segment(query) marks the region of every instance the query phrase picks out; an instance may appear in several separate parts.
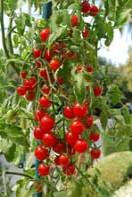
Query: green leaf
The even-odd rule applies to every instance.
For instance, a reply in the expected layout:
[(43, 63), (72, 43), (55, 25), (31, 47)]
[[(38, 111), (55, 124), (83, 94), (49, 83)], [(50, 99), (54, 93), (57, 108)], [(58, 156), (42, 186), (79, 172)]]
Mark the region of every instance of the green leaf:
[(65, 26), (58, 28), (56, 32), (55, 30), (50, 37), (48, 41), (48, 47), (50, 47), (54, 42), (55, 41), (65, 32), (66, 28)]
[(76, 197), (84, 196), (82, 194), (83, 186), (81, 182), (81, 180), (79, 184), (78, 181), (76, 184), (75, 182), (71, 184), (71, 188), (69, 192), (68, 191), (69, 197), (77, 196)]
[(112, 85), (109, 89), (107, 95), (108, 101), (114, 105), (121, 102), (122, 96), (122, 94), (118, 86), (116, 85)]
[(72, 74), (74, 82), (74, 86), (73, 86), (76, 98), (78, 102), (82, 103), (84, 101), (85, 95), (85, 81), (83, 75), (83, 73), (76, 73), (75, 68), (72, 70)]
[(13, 161), (13, 160), (15, 156), (16, 148), (16, 144), (13, 143), (12, 145), (5, 154), (5, 156), (8, 162), (9, 160), (9, 162)]
[(33, 183), (30, 181), (26, 179), (22, 179), (24, 180), (20, 180), (17, 182), (17, 186), (16, 197), (32, 197), (33, 194), (35, 194), (35, 191), (33, 187)]
[(16, 1), (8, 0), (6, 1), (4, 1), (4, 5), (6, 9), (6, 12), (9, 16), (15, 9), (16, 11), (17, 5)]
[(0, 153), (4, 153), (8, 152), (9, 148), (12, 146), (12, 142), (10, 142), (7, 138), (3, 138), (0, 134)]
[(25, 16), (25, 25), (29, 27), (32, 27), (32, 22), (33, 18), (29, 15), (25, 13), (22, 14)]
[(128, 107), (127, 108), (126, 106), (122, 108), (121, 111), (122, 114), (126, 123), (127, 124), (131, 124), (132, 120), (132, 116), (129, 112)]
[[(53, 32), (57, 32), (58, 27), (57, 23), (58, 25), (58, 21), (56, 20), (59, 20), (60, 14), (58, 12), (54, 12), (51, 17), (50, 20), (50, 27), (52, 31)], [(61, 19), (60, 18), (60, 20), (61, 20)]]
[(71, 39), (73, 43), (77, 45), (78, 44), (80, 44), (81, 40), (80, 32), (79, 29), (74, 29), (73, 33), (72, 34), (72, 39)]
[(18, 48), (19, 42), (19, 36), (16, 34), (13, 35), (13, 41), (15, 49), (17, 46)]
[(113, 39), (113, 34), (114, 34), (113, 30), (113, 26), (112, 26), (111, 22), (108, 22), (106, 25), (106, 38), (107, 46), (109, 46)]
[(80, 10), (80, 4), (76, 3), (71, 4), (68, 8), (68, 9), (73, 11), (74, 12), (78, 10)]
[(100, 119), (101, 123), (104, 129), (106, 128), (108, 120), (109, 114), (106, 110), (104, 110), (101, 112)]
[(69, 15), (67, 10), (64, 9), (62, 12), (63, 13), (62, 18), (62, 24), (65, 26), (70, 26), (70, 15)]
[(0, 124), (0, 134), (1, 136), (9, 139), (13, 142), (20, 145), (27, 147), (28, 147), (28, 143), (26, 137), (22, 131), (22, 130), (21, 128), (17, 126), (4, 123), (2, 124)]
[(25, 30), (25, 18), (22, 14), (16, 18), (15, 21), (17, 30), (19, 34), (23, 35)]
[(2, 125), (1, 123), (0, 128), (0, 130), (3, 130), (8, 136), (13, 137), (19, 137), (23, 136), (22, 129), (21, 128), (14, 125), (10, 125), (6, 124)]

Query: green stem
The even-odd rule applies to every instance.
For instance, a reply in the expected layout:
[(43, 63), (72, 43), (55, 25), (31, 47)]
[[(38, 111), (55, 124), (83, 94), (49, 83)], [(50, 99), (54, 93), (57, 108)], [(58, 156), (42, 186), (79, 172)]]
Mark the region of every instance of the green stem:
[(56, 109), (55, 111), (55, 109), (54, 96), (53, 91), (51, 92), (52, 100), (52, 105), (54, 114), (53, 114), (55, 118)]
[(0, 18), (1, 24), (2, 38), (2, 42), (5, 54), (8, 59), (9, 57), (9, 52), (7, 48), (6, 41), (5, 32), (4, 19), (4, 0), (1, 0), (1, 17)]
[[(1, 24), (2, 38), (3, 50), (4, 48), (5, 56), (8, 58), (10, 58), (9, 52), (7, 48), (6, 39), (5, 32), (4, 17), (4, 0), (1, 0), (0, 4), (1, 2), (1, 7), (0, 5), (1, 9), (0, 12), (1, 10), (1, 15), (0, 20)], [(19, 71), (14, 63), (13, 63), (11, 64), (10, 64), (16, 72), (18, 75), (19, 73)], [(10, 39), (10, 41), (12, 44), (11, 40), (11, 36)], [(13, 21), (11, 21), (11, 24), (9, 25), (11, 25)], [(12, 45), (9, 46), (12, 47)], [(14, 48), (10, 49), (13, 50), (13, 49)]]
[(6, 179), (5, 174), (6, 174), (5, 169), (2, 173), (2, 176), (4, 188), (4, 196), (7, 197), (8, 196), (6, 183)]
[[(33, 180), (33, 177), (29, 175), (17, 172), (8, 171), (4, 171), (5, 174), (10, 174), (19, 176), (23, 176)], [(0, 174), (0, 176), (4, 175), (2, 174), (4, 173)]]
[(12, 33), (11, 28), (12, 30), (12, 25), (14, 17), (14, 13), (12, 13), (12, 14), (9, 21), (8, 32), (7, 37), (8, 35), (7, 39), (8, 37), (8, 42), (10, 53), (12, 56), (14, 54), (12, 40)]
[(88, 177), (89, 176), (87, 176), (84, 174), (83, 173), (76, 165), (76, 168), (79, 174), (84, 178), (85, 178), (86, 181), (90, 184), (93, 189), (95, 189), (96, 192), (97, 190), (96, 185), (93, 184)]
[(20, 64), (24, 64), (24, 61), (20, 60), (21, 59), (17, 59), (13, 58), (15, 59), (11, 58), (13, 59), (8, 59), (7, 61), (7, 65), (10, 64), (15, 63)]

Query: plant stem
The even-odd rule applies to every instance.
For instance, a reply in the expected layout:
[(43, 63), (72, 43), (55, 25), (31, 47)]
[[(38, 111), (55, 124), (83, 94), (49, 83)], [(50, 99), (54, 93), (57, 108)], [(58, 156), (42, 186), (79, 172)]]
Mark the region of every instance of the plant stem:
[(2, 42), (5, 54), (7, 58), (9, 58), (9, 54), (6, 43), (5, 31), (4, 20), (4, 0), (1, 0), (1, 14), (0, 21), (1, 19), (1, 24), (2, 38)]
[[(2, 38), (3, 50), (4, 48), (5, 55), (7, 58), (8, 60), (10, 57), (9, 52), (7, 47), (6, 40), (5, 32), (4, 17), (4, 0), (2, 0), (0, 1), (1, 5), (0, 4), (1, 10), (0, 9), (1, 14), (0, 21), (1, 24)], [(13, 62), (12, 64), (10, 64), (16, 72), (18, 75), (19, 73), (19, 71)], [(12, 47), (11, 45), (10, 47)], [(12, 22), (11, 23), (12, 25)], [(12, 49), (13, 51), (13, 48)]]
[(3, 184), (4, 186), (4, 196), (6, 197), (8, 195), (7, 192), (6, 179), (5, 175), (6, 173), (5, 169), (2, 173)]
[(88, 180), (87, 181), (91, 186), (94, 190), (96, 187), (89, 179), (84, 173), (83, 175), (83, 173), (76, 165), (76, 168), (80, 175), (84, 178), (86, 179), (84, 180)]
[(31, 0), (28, 0), (28, 14), (31, 15)]
[(14, 50), (13, 52), (12, 38), (12, 33), (11, 28), (12, 30), (12, 25), (14, 17), (14, 11), (11, 15), (9, 22), (8, 31), (8, 35), (7, 33), (8, 37), (8, 43), (11, 56), (12, 54), (13, 56)]
[[(22, 176), (26, 177), (30, 179), (33, 179), (33, 177), (29, 175), (18, 172), (7, 171), (3, 172), (6, 174), (10, 174), (15, 175)], [(1, 174), (0, 174), (1, 177), (3, 175)]]

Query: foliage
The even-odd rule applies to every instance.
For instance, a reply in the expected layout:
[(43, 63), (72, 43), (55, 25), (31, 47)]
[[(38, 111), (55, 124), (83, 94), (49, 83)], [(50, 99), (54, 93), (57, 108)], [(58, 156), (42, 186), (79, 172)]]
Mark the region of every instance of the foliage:
[[(67, 104), (71, 104), (77, 101), (82, 104), (85, 100), (90, 103), (90, 112), (94, 117), (95, 120), (100, 119), (104, 131), (108, 129), (107, 126), (108, 119), (114, 120), (115, 124), (109, 131), (100, 135), (107, 135), (107, 140), (111, 137), (114, 143), (115, 137), (119, 144), (124, 139), (130, 139), (132, 131), (132, 119), (126, 107), (122, 105), (122, 100), (123, 96), (119, 87), (114, 84), (108, 73), (107, 67), (99, 67), (97, 53), (99, 42), (103, 39), (108, 47), (112, 41), (114, 28), (121, 27), (127, 19), (131, 10), (131, 5), (130, 1), (104, 1), (104, 5), (100, 8), (100, 14), (91, 19), (91, 23), (85, 22), (80, 13), (80, 2), (76, 0), (71, 0), (63, 2), (59, 0), (53, 1), (53, 14), (47, 22), (43, 19), (36, 20), (28, 13), (16, 12), (20, 5), (21, 1), (9, 1), (4, 1), (4, 6), (1, 5), (1, 15), (6, 14), (9, 18), (9, 25), (6, 33), (5, 31), (3, 37), (5, 44), (4, 51), (0, 50), (0, 87), (1, 91), (0, 100), (0, 139), (1, 143), (0, 152), (3, 153), (8, 161), (18, 164), (25, 153), (29, 155), (25, 162), (24, 173), (33, 175), (33, 180), (29, 180), (27, 177), (17, 182), (16, 196), (27, 196), (31, 195), (35, 192), (34, 187), (38, 192), (38, 182), (43, 189), (42, 190), (45, 196), (50, 191), (48, 196), (66, 196), (65, 190), (69, 184), (74, 189), (70, 189), (73, 193), (66, 195), (74, 196), (74, 192), (82, 196), (86, 193), (93, 192), (93, 187), (97, 189), (99, 193), (109, 195), (109, 191), (105, 190), (105, 183), (101, 183), (102, 189), (98, 184), (98, 179), (92, 180), (92, 187), (89, 183), (89, 188), (82, 188), (91, 179), (83, 174), (86, 170), (86, 165), (83, 166), (84, 169), (78, 173), (79, 177), (74, 184), (75, 177), (65, 177), (57, 168), (53, 173), (57, 178), (44, 177), (37, 181), (33, 173), (35, 169), (34, 162), (32, 158), (32, 153), (36, 145), (31, 133), (33, 128), (37, 124), (34, 121), (34, 109), (37, 105), (35, 101), (29, 102), (22, 97), (18, 97), (15, 90), (22, 81), (18, 75), (23, 69), (28, 72), (29, 76), (36, 76), (39, 84), (43, 81), (37, 77), (40, 70), (34, 69), (36, 61), (33, 57), (32, 48), (39, 48), (43, 47), (38, 33), (48, 25), (53, 32), (46, 44), (47, 49), (51, 49), (55, 42), (66, 42), (66, 53), (71, 52), (77, 56), (71, 60), (68, 59), (63, 62), (63, 66), (54, 74), (50, 72), (50, 77), (54, 77), (55, 81), (59, 77), (63, 78), (65, 84), (60, 87), (56, 82), (52, 84), (52, 80), (47, 81), (55, 92), (52, 96), (52, 100), (54, 104), (50, 112), (55, 117), (57, 117), (57, 134), (61, 139), (64, 135), (65, 127), (69, 126), (70, 121), (64, 121), (62, 117), (62, 108)], [(70, 12), (77, 15), (80, 21), (79, 25), (71, 30), (70, 23)], [(85, 69), (78, 73), (79, 65), (86, 65), (88, 64), (93, 65), (94, 73), (90, 75)], [(104, 87), (102, 96), (95, 97), (93, 91), (93, 86), (99, 85)], [(34, 5), (36, 9), (41, 9), (43, 4), (48, 1), (37, 1), (33, 0), (28, 2), (30, 7)], [(88, 39), (83, 39), (80, 33), (85, 27), (89, 30), (90, 36)], [(120, 103), (122, 108), (118, 110), (111, 108)], [(46, 65), (44, 58), (39, 58), (41, 64)], [(36, 100), (40, 98), (40, 94), (37, 88)], [(1, 27), (4, 32), (4, 24), (1, 17)], [(88, 85), (90, 91), (85, 91)], [(95, 124), (93, 129), (99, 129)], [(91, 162), (88, 157), (87, 165)], [(58, 192), (62, 189), (65, 191)], [(87, 134), (84, 138), (88, 138)]]

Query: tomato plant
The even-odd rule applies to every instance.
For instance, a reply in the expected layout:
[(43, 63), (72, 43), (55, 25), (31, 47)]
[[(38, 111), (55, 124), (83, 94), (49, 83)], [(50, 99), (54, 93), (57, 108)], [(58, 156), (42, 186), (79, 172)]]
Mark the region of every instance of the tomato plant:
[[(99, 65), (98, 60), (98, 50), (100, 42), (104, 39), (107, 46), (110, 44), (113, 38), (113, 29), (123, 24), (119, 20), (122, 10), (120, 12), (110, 3), (107, 0), (102, 7), (98, 7), (92, 2), (75, 0), (63, 1), (53, 1), (53, 12), (51, 17), (47, 20), (42, 19), (38, 20), (25, 13), (15, 14), (16, 3), (9, 3), (1, 4), (2, 17), (4, 9), (7, 15), (12, 16), (12, 21), (15, 17), (15, 26), (11, 23), (11, 37), (7, 37), (10, 41), (9, 50), (5, 41), (5, 32), (3, 31), (3, 43), (5, 52), (3, 63), (6, 58), (6, 64), (11, 66), (21, 78), (17, 76), (15, 81), (10, 83), (14, 90), (7, 90), (6, 95), (13, 94), (1, 106), (1, 115), (0, 134), (2, 138), (9, 140), (10, 145), (7, 149), (8, 154), (4, 154), (8, 160), (18, 163), (23, 155), (34, 154), (34, 161), (29, 159), (25, 160), (24, 172), (27, 179), (31, 176), (31, 192), (40, 193), (46, 195), (50, 188), (50, 196), (54, 192), (66, 190), (65, 182), (68, 176), (70, 181), (81, 178), (89, 179), (84, 174), (93, 161), (101, 156), (101, 151), (97, 142), (103, 134), (96, 123), (99, 119), (105, 131), (107, 127), (107, 122), (108, 118), (112, 118), (117, 122), (118, 128), (121, 121), (119, 115), (122, 115), (124, 128), (129, 130), (131, 121), (127, 125), (125, 117), (129, 115), (124, 105), (119, 113), (111, 109), (112, 104), (121, 103), (122, 96), (121, 92), (117, 86), (112, 85), (107, 74), (107, 69)], [(36, 8), (41, 7), (41, 4), (34, 0)], [(20, 192), (22, 182), (20, 180), (17, 192)], [(83, 156), (87, 157), (88, 161), (84, 159), (80, 160)], [(125, 3), (122, 2), (122, 7), (127, 7)], [(47, 190), (42, 191), (46, 184)], [(3, 17), (1, 23), (3, 29)], [(91, 18), (90, 22), (88, 22), (87, 18)], [(41, 186), (39, 191), (38, 187), (39, 183)], [(10, 152), (13, 156), (10, 159)], [(127, 136), (131, 135), (128, 131)], [(61, 182), (61, 187), (58, 182)]]

